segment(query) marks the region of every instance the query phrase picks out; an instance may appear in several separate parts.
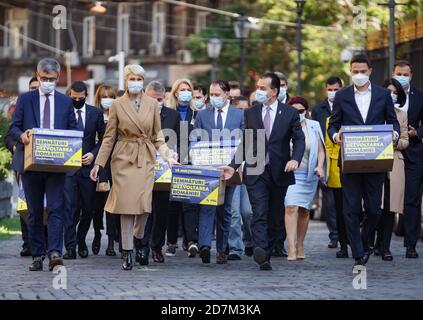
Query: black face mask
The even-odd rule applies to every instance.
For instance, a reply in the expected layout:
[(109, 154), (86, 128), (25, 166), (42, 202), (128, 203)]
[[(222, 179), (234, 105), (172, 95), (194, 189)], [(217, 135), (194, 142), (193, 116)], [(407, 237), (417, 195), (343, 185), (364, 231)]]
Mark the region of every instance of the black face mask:
[(84, 98), (85, 99), (78, 100), (72, 99), (73, 105), (75, 109), (80, 109), (84, 106), (86, 99)]

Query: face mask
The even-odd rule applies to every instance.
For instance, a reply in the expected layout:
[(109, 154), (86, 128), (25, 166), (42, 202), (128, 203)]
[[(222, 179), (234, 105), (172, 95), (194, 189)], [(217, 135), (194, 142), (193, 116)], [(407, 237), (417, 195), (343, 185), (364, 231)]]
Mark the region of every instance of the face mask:
[(40, 81), (40, 87), (41, 91), (45, 94), (49, 94), (55, 90), (56, 84), (55, 82), (44, 82)]
[(212, 107), (219, 109), (223, 108), (224, 104), (224, 98), (222, 97), (211, 97), (210, 100)]
[(401, 84), (403, 88), (408, 88), (410, 84), (410, 77), (406, 76), (395, 76), (394, 79), (396, 79)]
[(84, 106), (86, 99), (84, 98), (85, 99), (78, 100), (72, 99), (73, 105), (75, 109), (80, 109)]
[(398, 95), (391, 93), (392, 100), (394, 104), (396, 104), (398, 99)]
[(280, 91), (278, 96), (278, 100), (283, 101), (285, 100), (287, 91), (287, 88), (283, 87), (280, 87)]
[(195, 107), (197, 111), (202, 110), (205, 106), (204, 101), (201, 99), (195, 99), (194, 102)]
[(163, 107), (164, 103), (163, 100), (162, 102), (158, 102), (158, 110), (161, 111)]
[(188, 91), (182, 91), (179, 93), (178, 100), (183, 103), (187, 103), (187, 102), (191, 101), (192, 97), (192, 92)]
[(301, 113), (303, 114), (299, 114), (300, 119), (300, 123), (301, 122), (305, 121), (306, 117), (305, 119), (305, 113)]
[(328, 101), (333, 102), (335, 97), (336, 91), (328, 91), (327, 93)]
[(260, 90), (256, 90), (256, 94), (255, 92), (257, 102), (263, 104), (267, 103), (270, 99), (270, 97), (268, 97), (266, 91)]
[(112, 103), (114, 99), (110, 98), (102, 98), (100, 104), (101, 102), (101, 106), (105, 109), (109, 109), (110, 108)]
[(360, 73), (352, 76), (352, 80), (355, 85), (355, 86), (360, 87), (364, 86), (368, 81), (369, 83), (369, 76), (365, 74)]
[(143, 81), (128, 81), (128, 91), (132, 94), (139, 94), (143, 89)]

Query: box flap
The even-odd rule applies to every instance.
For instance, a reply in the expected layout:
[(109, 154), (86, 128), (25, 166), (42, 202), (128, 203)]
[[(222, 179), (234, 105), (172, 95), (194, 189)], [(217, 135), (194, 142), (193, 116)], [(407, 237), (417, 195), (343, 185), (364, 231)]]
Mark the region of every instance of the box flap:
[(382, 132), (393, 131), (393, 125), (391, 124), (388, 124), (384, 125), (362, 125), (343, 126), (341, 127), (342, 133), (361, 132)]
[(74, 137), (81, 138), (83, 137), (83, 133), (82, 131), (74, 130), (64, 130), (52, 129), (38, 128), (34, 128), (33, 130), (33, 134), (40, 135), (55, 136)]
[(172, 175), (179, 174), (185, 174), (193, 176), (205, 176), (217, 178), (221, 176), (222, 175), (221, 170), (204, 167), (183, 166), (173, 166), (172, 169)]

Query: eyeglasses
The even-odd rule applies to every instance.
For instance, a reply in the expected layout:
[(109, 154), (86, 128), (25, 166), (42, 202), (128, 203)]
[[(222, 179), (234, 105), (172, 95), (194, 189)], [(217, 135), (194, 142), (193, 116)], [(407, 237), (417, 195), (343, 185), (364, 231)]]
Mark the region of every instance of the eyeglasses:
[(40, 81), (45, 82), (53, 82), (57, 80), (57, 78), (55, 77), (40, 77)]

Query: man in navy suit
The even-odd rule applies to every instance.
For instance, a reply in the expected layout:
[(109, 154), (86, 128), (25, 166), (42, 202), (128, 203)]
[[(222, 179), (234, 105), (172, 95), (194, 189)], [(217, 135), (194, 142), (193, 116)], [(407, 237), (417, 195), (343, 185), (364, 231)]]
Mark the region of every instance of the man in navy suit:
[[(333, 106), (333, 114), (329, 121), (328, 134), (334, 143), (341, 144), (342, 138), (340, 130), (342, 125), (371, 125), (392, 124), (394, 129), (393, 139), (397, 141), (400, 130), (390, 92), (383, 88), (372, 84), (369, 80), (372, 71), (370, 63), (367, 57), (363, 55), (354, 56), (350, 63), (353, 86), (346, 87), (336, 93)], [(343, 213), (345, 220), (348, 239), (356, 265), (366, 265), (370, 255), (370, 238), (378, 223), (381, 215), (381, 208), (382, 190), (386, 173), (359, 173), (347, 174), (341, 172), (341, 181), (343, 188)], [(362, 199), (364, 199), (364, 207), (367, 215), (360, 235), (360, 221), (359, 216), (362, 210)]]
[(88, 249), (85, 241), (87, 233), (89, 229), (93, 215), (93, 201), (95, 193), (96, 184), (89, 178), (90, 172), (93, 166), (93, 162), (100, 148), (105, 129), (105, 125), (102, 111), (98, 108), (91, 106), (86, 103), (87, 91), (87, 87), (82, 81), (77, 81), (70, 87), (70, 96), (72, 100), (74, 111), (77, 120), (78, 130), (84, 131), (82, 150), (82, 168), (73, 174), (67, 174), (65, 185), (65, 213), (66, 215), (64, 233), (65, 247), (67, 251), (63, 258), (66, 259), (76, 259), (76, 245), (78, 245), (78, 253), (81, 258), (86, 258), (88, 255)]
[(30, 271), (41, 271), (43, 267), (43, 256), (45, 256), (45, 241), (43, 220), (44, 204), (44, 193), (47, 197), (48, 219), (48, 239), (49, 271), (53, 270), (55, 266), (64, 265), (61, 256), (63, 244), (63, 191), (65, 180), (65, 173), (30, 172), (24, 172), (24, 145), (29, 144), (29, 130), (36, 128), (43, 128), (67, 130), (77, 130), (77, 124), (71, 99), (54, 90), (60, 74), (60, 64), (54, 59), (46, 58), (39, 62), (37, 68), (37, 77), (40, 83), (40, 89), (23, 94), (18, 98), (15, 110), (9, 130), (12, 138), (18, 141), (12, 162), (12, 168), (21, 174), (23, 186), (27, 201), (29, 214), (29, 224), (28, 222), (30, 250), (33, 257), (33, 261), (29, 268)]
[(422, 197), (421, 188), (423, 181), (423, 146), (422, 142), (423, 134), (423, 92), (409, 84), (412, 78), (412, 67), (410, 63), (406, 61), (400, 61), (395, 64), (392, 76), (401, 83), (407, 96), (406, 104), (400, 109), (408, 113), (409, 135), (409, 146), (403, 151), (405, 166), (405, 183), (404, 206), (404, 245), (406, 248), (406, 258), (418, 258), (416, 247), (420, 235), (421, 221), (421, 211)]
[(225, 173), (225, 179), (229, 179), (244, 160), (243, 180), (247, 188), (253, 212), (251, 224), (252, 239), (254, 248), (253, 256), (255, 261), (259, 266), (261, 270), (272, 270), (270, 258), (276, 246), (280, 244), (280, 239), (285, 235), (284, 224), (284, 199), (289, 185), (295, 184), (294, 172), (301, 162), (305, 149), (305, 138), (302, 130), (298, 110), (279, 101), (280, 80), (275, 73), (266, 73), (258, 79), (256, 94), (257, 103), (249, 109), (245, 110), (244, 122), (245, 128), (242, 147), (238, 148), (237, 153), (229, 166), (222, 167)]
[[(226, 81), (218, 80), (211, 83), (209, 95), (210, 97), (211, 108), (204, 109), (197, 114), (195, 125), (196, 133), (200, 135), (200, 129), (204, 130), (204, 134), (209, 141), (221, 141), (227, 133), (229, 139), (233, 138), (236, 142), (240, 140), (244, 126), (243, 115), (243, 111), (235, 108), (231, 106), (229, 98), (230, 86)], [(228, 240), (231, 223), (231, 211), (232, 197), (235, 190), (235, 186), (226, 186), (225, 199), (225, 203), (217, 208), (212, 206), (201, 205), (199, 215), (199, 241), (200, 253), (203, 263), (210, 263), (210, 252), (215, 213), (216, 215), (216, 246), (217, 252), (216, 261), (219, 265), (227, 263), (228, 257), (225, 252), (228, 244)]]

